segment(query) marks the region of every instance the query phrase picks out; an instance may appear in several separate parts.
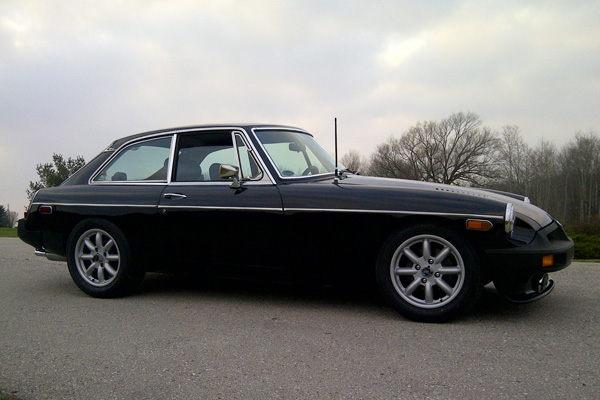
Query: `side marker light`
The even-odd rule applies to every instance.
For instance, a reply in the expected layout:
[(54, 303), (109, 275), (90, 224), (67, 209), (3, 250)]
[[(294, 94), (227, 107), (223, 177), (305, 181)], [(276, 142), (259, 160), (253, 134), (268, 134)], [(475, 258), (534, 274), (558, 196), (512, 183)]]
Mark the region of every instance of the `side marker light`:
[(466, 228), (470, 230), (472, 230), (487, 231), (491, 229), (493, 225), (490, 221), (484, 220), (476, 220), (470, 219), (466, 221)]

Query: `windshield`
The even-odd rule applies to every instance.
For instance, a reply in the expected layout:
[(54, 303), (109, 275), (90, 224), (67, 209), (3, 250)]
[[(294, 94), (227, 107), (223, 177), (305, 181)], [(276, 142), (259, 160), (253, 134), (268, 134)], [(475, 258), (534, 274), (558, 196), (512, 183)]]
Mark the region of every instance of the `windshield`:
[(280, 176), (284, 178), (305, 176), (329, 173), (334, 173), (335, 165), (333, 158), (308, 134), (296, 131), (278, 130), (258, 130), (254, 132), (278, 171)]

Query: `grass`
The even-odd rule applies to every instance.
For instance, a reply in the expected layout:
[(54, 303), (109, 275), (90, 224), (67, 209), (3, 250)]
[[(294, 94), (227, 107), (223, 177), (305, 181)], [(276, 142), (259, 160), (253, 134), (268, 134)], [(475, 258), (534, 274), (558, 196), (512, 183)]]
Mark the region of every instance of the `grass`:
[(0, 237), (18, 237), (16, 228), (12, 228), (0, 227)]

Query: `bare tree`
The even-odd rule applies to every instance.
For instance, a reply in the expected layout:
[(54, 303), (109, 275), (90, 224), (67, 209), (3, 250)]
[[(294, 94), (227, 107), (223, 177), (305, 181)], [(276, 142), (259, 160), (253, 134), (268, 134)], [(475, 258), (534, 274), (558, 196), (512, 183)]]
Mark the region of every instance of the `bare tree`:
[(0, 227), (10, 226), (9, 225), (9, 218), (8, 213), (4, 206), (2, 205), (0, 205)]
[(8, 219), (9, 227), (14, 227), (16, 224), (18, 220), (18, 213), (15, 211), (10, 211), (10, 208), (8, 211)]
[(593, 131), (586, 134), (578, 133), (575, 139), (564, 147), (560, 156), (560, 162), (565, 184), (570, 186), (564, 189), (564, 211), (565, 219), (572, 221), (580, 221), (598, 214), (600, 210), (599, 190), (600, 170), (600, 139)]
[(502, 176), (503, 189), (508, 191), (525, 195), (529, 195), (529, 187), (531, 180), (531, 150), (520, 135), (520, 130), (516, 125), (502, 126), (502, 138), (500, 141), (498, 166)]
[(548, 211), (554, 216), (558, 218), (564, 219), (563, 210), (560, 206), (562, 199), (561, 194), (564, 193), (564, 188), (570, 185), (561, 178), (561, 173), (558, 161), (558, 152), (555, 145), (543, 139), (535, 148), (530, 151), (530, 177), (529, 192), (523, 194), (527, 194), (535, 204)]
[(368, 175), (393, 178), (418, 179), (408, 162), (402, 157), (402, 149), (400, 141), (401, 140), (391, 137), (385, 143), (379, 144), (371, 155), (368, 170)]
[(343, 155), (340, 161), (345, 167), (354, 172), (364, 172), (366, 162), (362, 158), (359, 152), (355, 150), (350, 150), (349, 152)]
[(371, 158), (371, 168), (376, 175), (406, 178), (450, 184), (464, 184), (481, 185), (498, 176), (496, 165), (498, 142), (497, 135), (488, 128), (482, 127), (479, 117), (472, 113), (456, 113), (439, 122), (427, 121), (413, 126), (399, 139), (390, 138), (387, 143), (378, 146), (376, 151)]

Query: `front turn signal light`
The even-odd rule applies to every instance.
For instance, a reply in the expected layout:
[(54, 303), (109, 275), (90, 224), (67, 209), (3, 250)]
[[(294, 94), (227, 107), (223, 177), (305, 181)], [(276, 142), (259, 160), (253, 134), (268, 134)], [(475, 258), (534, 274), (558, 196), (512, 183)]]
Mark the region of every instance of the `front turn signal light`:
[(550, 267), (554, 265), (554, 256), (552, 255), (544, 255), (542, 259), (542, 267)]

